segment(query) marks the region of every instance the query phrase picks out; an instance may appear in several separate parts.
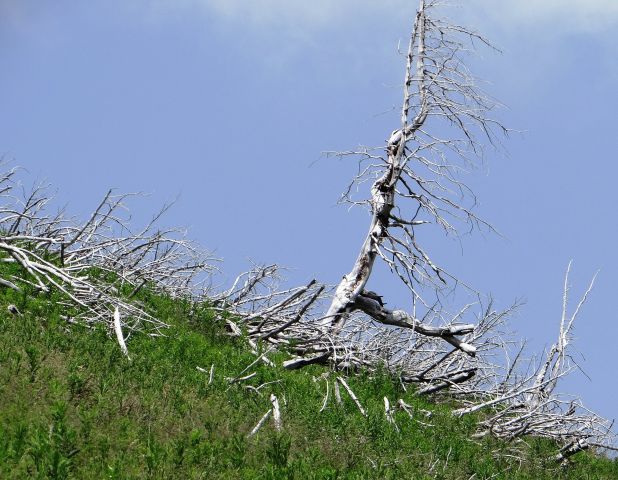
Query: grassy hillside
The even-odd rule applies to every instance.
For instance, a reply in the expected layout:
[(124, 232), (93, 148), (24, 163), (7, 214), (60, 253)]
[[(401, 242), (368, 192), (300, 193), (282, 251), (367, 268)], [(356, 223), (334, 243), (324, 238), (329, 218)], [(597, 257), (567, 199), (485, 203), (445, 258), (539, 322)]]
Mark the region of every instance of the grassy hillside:
[[(64, 309), (47, 296), (33, 297), (0, 287), (0, 479), (60, 478), (109, 479), (158, 478), (194, 478), (333, 479), (337, 478), (502, 479), (618, 479), (618, 463), (586, 452), (577, 454), (566, 468), (545, 459), (555, 453), (555, 445), (529, 438), (526, 444), (508, 445), (491, 440), (471, 441), (475, 418), (454, 419), (447, 404), (433, 404), (401, 389), (398, 383), (383, 375), (349, 377), (348, 382), (368, 412), (365, 418), (343, 390), (341, 405), (332, 396), (323, 412), (319, 413), (325, 394), (324, 368), (316, 367), (290, 372), (278, 367), (285, 354), (268, 354), (275, 367), (259, 362), (242, 374), (257, 373), (247, 381), (229, 382), (256, 360), (241, 338), (230, 338), (206, 306), (198, 309), (180, 301), (171, 301), (144, 291), (142, 297), (162, 319), (173, 325), (165, 338), (134, 334), (128, 341), (131, 360), (124, 357), (115, 341), (102, 328), (90, 329), (61, 320)], [(281, 402), (283, 429), (277, 433), (270, 419), (251, 439), (246, 436), (271, 405), (269, 397), (273, 392)], [(383, 397), (395, 402), (402, 397), (412, 407), (414, 418), (401, 410), (395, 414), (397, 429), (385, 419)], [(7, 307), (14, 304), (20, 313), (10, 313)], [(209, 370), (214, 365), (213, 383), (209, 384)]]

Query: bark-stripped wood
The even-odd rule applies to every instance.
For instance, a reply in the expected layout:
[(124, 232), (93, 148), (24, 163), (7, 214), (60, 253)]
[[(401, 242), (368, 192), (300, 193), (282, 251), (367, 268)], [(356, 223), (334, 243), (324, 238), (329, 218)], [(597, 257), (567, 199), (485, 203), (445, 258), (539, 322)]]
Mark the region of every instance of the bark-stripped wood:
[(366, 417), (368, 415), (360, 402), (358, 398), (353, 391), (342, 377), (337, 377), (336, 381), (340, 383), (344, 388), (347, 392), (350, 397), (357, 407), (362, 415)]
[[(472, 333), (474, 326), (436, 328), (425, 325), (413, 315), (397, 310), (392, 312), (384, 308), (381, 294), (364, 294), (376, 260), (381, 259), (408, 287), (416, 304), (423, 304), (421, 292), (428, 287), (439, 293), (449, 275), (434, 263), (416, 238), (416, 227), (432, 222), (448, 231), (456, 231), (449, 218), (461, 216), (472, 226), (480, 221), (457, 195), (451, 195), (451, 189), (464, 193), (468, 188), (457, 179), (456, 158), (469, 162), (469, 152), (477, 153), (481, 147), (473, 131), (479, 131), (492, 141), (494, 127), (503, 128), (487, 115), (495, 105), (476, 88), (473, 79), (463, 65), (462, 59), (466, 49), (465, 40), (488, 41), (473, 31), (438, 20), (431, 15), (438, 2), (430, 0), (420, 0), (408, 44), (400, 121), (400, 126), (389, 137), (384, 148), (385, 156), (368, 155), (367, 151), (356, 152), (362, 159), (369, 158), (376, 163), (364, 169), (354, 181), (359, 183), (376, 176), (367, 203), (372, 213), (368, 231), (352, 269), (339, 282), (322, 323), (335, 335), (343, 329), (352, 312), (361, 311), (380, 323), (413, 329), (417, 334), (440, 337), (458, 349), (472, 356), (477, 352), (473, 345), (456, 337)], [(440, 121), (448, 125), (454, 138), (441, 138), (430, 132), (431, 125), (439, 127)], [(413, 214), (406, 218), (406, 208)]]
[(258, 422), (254, 427), (247, 435), (248, 439), (249, 438), (255, 435), (273, 413), (273, 409), (271, 408), (262, 416)]
[[(573, 322), (588, 292), (570, 317), (565, 306), (558, 340), (540, 363), (524, 364), (523, 345), (511, 360), (512, 339), (505, 333), (505, 319), (518, 305), (498, 312), (490, 300), (485, 308), (482, 298), (448, 314), (444, 295), (462, 283), (433, 260), (429, 246), (423, 242), (423, 230), (438, 226), (448, 235), (482, 226), (492, 229), (472, 211), (476, 198), (460, 177), (460, 171), (482, 158), (484, 144), (494, 144), (498, 134), (507, 131), (489, 115), (497, 103), (483, 94), (465, 65), (465, 56), (479, 44), (490, 45), (481, 35), (464, 27), (440, 20), (436, 15), (437, 0), (420, 0), (408, 44), (399, 124), (381, 147), (338, 153), (360, 159), (359, 172), (341, 198), (345, 202), (367, 206), (371, 215), (368, 229), (352, 267), (333, 288), (312, 282), (300, 288), (279, 289), (277, 265), (257, 266), (239, 276), (232, 287), (215, 299), (215, 305), (235, 335), (246, 335), (254, 351), (258, 341), (284, 348), (294, 356), (282, 364), (290, 370), (323, 363), (344, 374), (362, 370), (374, 371), (386, 366), (403, 384), (417, 383), (416, 395), (450, 394), (461, 406), (453, 412), (462, 416), (484, 409), (488, 419), (481, 422), (477, 436), (491, 435), (510, 440), (529, 434), (555, 439), (564, 448), (561, 460), (587, 446), (610, 447), (614, 437), (608, 421), (584, 409), (580, 401), (566, 401), (554, 392), (560, 379), (573, 370), (568, 352)], [(404, 309), (390, 307), (396, 303), (388, 291), (369, 284), (376, 262), (381, 262), (409, 289), (411, 304)], [(340, 385), (347, 389), (342, 376), (334, 382), (334, 401), (341, 403)], [(364, 185), (372, 185), (365, 199), (357, 200), (355, 192), (365, 192)], [(400, 400), (397, 406), (412, 416), (412, 408)], [(388, 419), (393, 410), (386, 398), (385, 411)], [(327, 407), (329, 383), (320, 412)], [(433, 427), (414, 418), (423, 427)]]
[(137, 297), (141, 288), (148, 284), (150, 289), (172, 297), (195, 298), (203, 292), (200, 282), (208, 278), (204, 275), (212, 271), (210, 255), (184, 238), (181, 229), (158, 229), (157, 222), (170, 206), (165, 206), (143, 228), (136, 230), (130, 224), (130, 215), (121, 213), (126, 209), (125, 202), (135, 194), (116, 195), (109, 191), (84, 223), (66, 216), (64, 210), (54, 211), (49, 207), (52, 197), (46, 185), (38, 185), (25, 195), (19, 192), (18, 168), (0, 172), (0, 261), (17, 265), (24, 274), (0, 280), (0, 286), (24, 292), (24, 287), (33, 288), (41, 292), (57, 291), (61, 294), (67, 321), (87, 324), (102, 323), (110, 327), (110, 332), (114, 332), (123, 351), (124, 333), (128, 336), (134, 331), (145, 331), (158, 336), (168, 326), (146, 309)]
[(271, 394), (270, 399), (271, 402), (273, 406), (273, 415), (274, 425), (276, 430), (279, 431), (282, 429), (282, 423), (280, 410), (278, 398), (273, 394)]
[(128, 351), (122, 330), (120, 314), (118, 307), (116, 307), (114, 311), (113, 319), (113, 323), (116, 336), (122, 352), (128, 359), (130, 359)]

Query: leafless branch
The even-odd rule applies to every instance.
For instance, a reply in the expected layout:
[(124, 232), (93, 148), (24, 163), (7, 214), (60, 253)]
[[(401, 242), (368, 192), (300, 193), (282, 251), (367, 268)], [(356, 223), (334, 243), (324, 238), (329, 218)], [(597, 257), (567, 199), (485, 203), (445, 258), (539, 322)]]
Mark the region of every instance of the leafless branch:
[(135, 233), (130, 230), (130, 219), (124, 203), (131, 195), (114, 195), (111, 191), (107, 193), (86, 222), (81, 223), (74, 218), (65, 216), (64, 210), (53, 212), (50, 206), (53, 198), (46, 185), (37, 185), (29, 192), (20, 188), (16, 176), (19, 169), (12, 169), (0, 174), (0, 262), (17, 265), (16, 273), (0, 282), (2, 286), (18, 290), (34, 290), (42, 293), (57, 292), (65, 309), (66, 320), (89, 324), (102, 323), (115, 332), (122, 350), (126, 353), (125, 335), (137, 330), (158, 334), (167, 326), (165, 322), (157, 318), (138, 300), (139, 289), (146, 285), (153, 291), (174, 297), (197, 298), (203, 294), (204, 282), (212, 270), (213, 257), (184, 238), (182, 229), (157, 229), (156, 222), (167, 208), (162, 209), (145, 227)]

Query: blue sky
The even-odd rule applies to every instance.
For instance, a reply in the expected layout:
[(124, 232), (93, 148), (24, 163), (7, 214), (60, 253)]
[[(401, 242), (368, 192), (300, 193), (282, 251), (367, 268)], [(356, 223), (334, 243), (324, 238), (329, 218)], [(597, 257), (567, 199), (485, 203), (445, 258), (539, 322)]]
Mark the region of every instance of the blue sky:
[[(415, 3), (402, 0), (362, 1), (118, 0), (67, 1), (0, 0), (0, 154), (27, 169), (29, 180), (46, 179), (58, 189), (58, 204), (69, 203), (71, 211), (84, 217), (108, 189), (150, 192), (151, 196), (132, 205), (136, 221), (143, 220), (162, 203), (181, 195), (166, 222), (189, 227), (190, 236), (225, 260), (221, 268), (229, 278), (245, 267), (248, 259), (290, 266), (290, 281), (298, 283), (314, 278), (333, 283), (351, 267), (368, 223), (366, 212), (336, 206), (338, 196), (355, 170), (353, 162), (323, 157), (322, 151), (351, 149), (358, 145), (380, 145), (396, 125), (403, 65), (396, 51), (399, 40), (405, 42)], [(614, 299), (618, 276), (615, 151), (618, 144), (614, 130), (618, 82), (618, 3), (612, 0), (516, 1), (473, 0), (447, 14), (484, 32), (504, 51), (499, 55), (484, 50), (472, 63), (488, 91), (507, 106), (498, 114), (505, 124), (520, 131), (505, 141), (505, 152), (488, 151), (486, 163), (466, 179), (479, 196), (478, 214), (493, 223), (503, 235), (475, 234), (458, 241), (434, 239), (433, 254), (439, 262), (480, 291), (491, 293), (502, 307), (522, 298), (528, 302), (513, 319), (512, 328), (539, 350), (554, 340), (560, 314), (562, 279), (568, 260), (573, 259), (573, 301), (597, 269), (601, 269), (595, 289), (576, 327), (576, 348), (585, 358), (583, 367), (592, 380), (576, 375), (562, 386), (565, 391), (581, 395), (589, 406), (609, 418), (618, 417), (613, 352), (618, 331)], [(379, 271), (374, 287), (388, 297), (389, 305), (406, 306), (404, 294)]]

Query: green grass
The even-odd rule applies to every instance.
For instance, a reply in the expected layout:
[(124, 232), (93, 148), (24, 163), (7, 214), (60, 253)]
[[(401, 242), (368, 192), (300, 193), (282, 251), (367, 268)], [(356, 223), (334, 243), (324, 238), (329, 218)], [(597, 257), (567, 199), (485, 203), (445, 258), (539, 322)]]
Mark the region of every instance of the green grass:
[[(342, 390), (343, 404), (338, 406), (332, 398), (324, 412), (318, 413), (325, 394), (325, 380), (313, 381), (326, 371), (320, 366), (289, 372), (279, 366), (286, 357), (283, 353), (269, 355), (277, 367), (260, 364), (246, 372), (258, 372), (250, 381), (232, 385), (225, 378), (236, 376), (255, 360), (242, 339), (228, 337), (207, 307), (193, 308), (186, 302), (170, 300), (143, 292), (141, 299), (151, 305), (161, 319), (173, 325), (165, 338), (134, 334), (128, 341), (131, 359), (127, 360), (108, 331), (67, 324), (59, 318), (64, 313), (51, 296), (36, 297), (2, 289), (0, 293), (0, 479), (61, 478), (92, 479), (189, 478), (332, 479), (449, 479), (486, 478), (509, 479), (618, 479), (618, 462), (586, 452), (577, 454), (567, 469), (547, 460), (555, 451), (555, 445), (535, 438), (519, 446), (522, 461), (508, 455), (513, 446), (490, 440), (471, 442), (475, 418), (454, 419), (447, 404), (436, 404), (407, 392), (385, 374), (353, 376), (347, 380), (369, 414), (365, 418)], [(277, 433), (270, 421), (251, 439), (246, 435), (270, 407), (270, 393), (277, 395), (282, 406), (283, 430)], [(401, 398), (414, 407), (418, 419), (410, 419), (404, 411), (395, 414), (399, 432), (385, 420), (383, 396), (394, 402)], [(214, 382), (208, 386), (208, 373), (197, 371), (198, 366), (208, 370), (215, 364)], [(257, 386), (267, 382), (275, 382), (261, 388), (261, 396), (244, 387), (248, 384)], [(7, 304), (18, 306), (22, 316), (8, 314)], [(420, 409), (434, 412), (430, 419), (421, 415)]]

